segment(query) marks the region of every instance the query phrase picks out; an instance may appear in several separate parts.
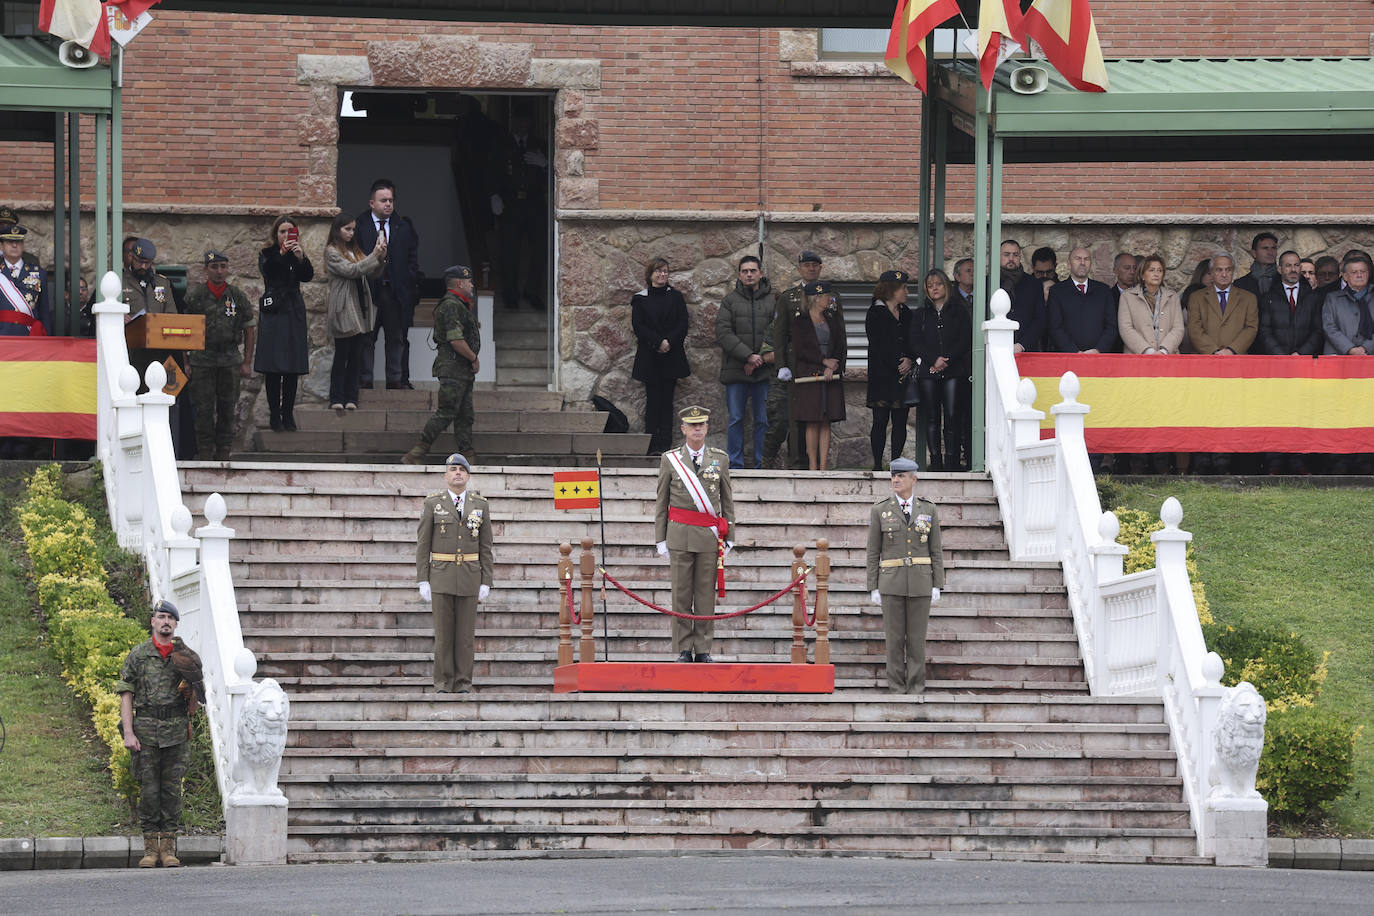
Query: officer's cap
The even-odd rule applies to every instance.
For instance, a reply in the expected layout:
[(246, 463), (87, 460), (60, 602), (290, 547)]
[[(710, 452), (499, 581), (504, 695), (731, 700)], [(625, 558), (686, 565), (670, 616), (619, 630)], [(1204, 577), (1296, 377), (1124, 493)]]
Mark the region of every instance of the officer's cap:
[(445, 463), (447, 467), (451, 468), (457, 466), (461, 466), (470, 473), (471, 469), (469, 462), (461, 453), (453, 453), (447, 458)]
[(910, 276), (906, 271), (898, 270), (889, 270), (882, 273), (879, 279), (880, 283), (904, 283), (909, 282)]
[(151, 240), (144, 238), (140, 238), (135, 241), (132, 249), (132, 253), (135, 258), (146, 260), (155, 260), (157, 252), (156, 246)]
[(918, 469), (916, 462), (911, 459), (900, 457), (891, 461), (890, 466), (890, 470), (892, 474), (905, 473), (915, 473)]
[(679, 414), (681, 422), (687, 424), (697, 424), (709, 422), (710, 412), (706, 408), (696, 405), (692, 405), (681, 410)]
[(170, 601), (163, 599), (153, 604), (151, 614), (155, 615), (159, 613), (164, 613), (168, 614), (178, 621), (180, 620), (180, 614), (178, 608)]
[(12, 225), (5, 225), (0, 231), (0, 240), (7, 241), (24, 241), (26, 235), (28, 230), (21, 226), (14, 224)]
[(470, 280), (474, 277), (471, 268), (463, 265), (454, 265), (445, 269), (444, 274), (445, 280), (464, 279)]
[(832, 291), (831, 285), (827, 281), (819, 280), (805, 285), (804, 290), (806, 295), (810, 296), (829, 295)]
[(18, 216), (15, 210), (7, 205), (0, 205), (0, 224), (14, 225), (18, 223)]
[(804, 250), (799, 254), (798, 263), (807, 263), (809, 262), (819, 264), (823, 263), (821, 256), (812, 250)]
[(226, 263), (230, 262), (226, 255), (219, 251), (215, 250), (206, 250), (203, 256), (203, 262), (206, 267), (215, 263)]

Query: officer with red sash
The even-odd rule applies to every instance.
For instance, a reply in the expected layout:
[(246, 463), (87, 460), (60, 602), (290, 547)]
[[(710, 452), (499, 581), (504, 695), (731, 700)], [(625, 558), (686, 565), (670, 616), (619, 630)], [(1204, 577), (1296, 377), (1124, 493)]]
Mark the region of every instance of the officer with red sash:
[[(716, 596), (724, 594), (724, 559), (733, 545), (734, 510), (727, 452), (705, 445), (709, 422), (709, 410), (693, 405), (679, 412), (685, 444), (661, 455), (656, 501), (655, 534), (659, 556), (670, 558), (674, 612), (685, 614), (714, 615)], [(672, 618), (672, 643), (679, 662), (709, 662), (715, 622)]]
[(27, 230), (17, 224), (4, 226), (0, 231), (0, 290), (0, 336), (46, 336), (52, 321), (49, 284), (44, 269), (24, 259), (24, 246)]

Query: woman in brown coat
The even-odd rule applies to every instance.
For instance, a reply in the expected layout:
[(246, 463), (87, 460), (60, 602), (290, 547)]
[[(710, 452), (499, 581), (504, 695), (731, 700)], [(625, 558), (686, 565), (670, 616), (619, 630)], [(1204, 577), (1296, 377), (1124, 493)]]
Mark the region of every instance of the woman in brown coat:
[(1176, 354), (1184, 336), (1185, 327), (1178, 293), (1163, 287), (1165, 265), (1161, 256), (1154, 254), (1145, 258), (1140, 271), (1141, 283), (1122, 292), (1118, 308), (1118, 331), (1123, 343), (1123, 352), (1131, 354)]
[(332, 221), (324, 256), (329, 285), (327, 300), (328, 329), (335, 342), (335, 351), (330, 380), (330, 407), (337, 411), (356, 409), (359, 395), (363, 349), (370, 341), (369, 333), (374, 321), (373, 304), (367, 278), (377, 276), (385, 266), (387, 249), (385, 236), (379, 235), (371, 253), (364, 255), (355, 241), (355, 220), (351, 215), (341, 214)]
[(826, 281), (817, 281), (804, 287), (803, 309), (793, 318), (791, 329), (792, 353), (792, 417), (803, 429), (811, 470), (827, 470), (831, 422), (845, 420), (843, 384), (841, 380), (847, 356), (845, 327), (830, 286)]

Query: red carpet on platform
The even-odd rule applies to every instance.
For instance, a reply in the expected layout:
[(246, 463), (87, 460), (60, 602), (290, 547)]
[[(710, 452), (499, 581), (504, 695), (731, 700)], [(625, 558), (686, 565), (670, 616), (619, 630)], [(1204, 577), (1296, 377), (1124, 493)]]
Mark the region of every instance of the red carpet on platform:
[(614, 692), (782, 693), (834, 693), (834, 665), (646, 662), (592, 662), (558, 666), (554, 673), (555, 692), (605, 691)]

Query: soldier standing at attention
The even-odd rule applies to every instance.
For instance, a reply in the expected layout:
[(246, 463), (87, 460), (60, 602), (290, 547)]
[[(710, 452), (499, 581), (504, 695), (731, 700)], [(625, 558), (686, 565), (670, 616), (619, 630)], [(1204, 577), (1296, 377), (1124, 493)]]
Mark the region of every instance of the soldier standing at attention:
[(138, 867), (178, 867), (181, 863), (175, 854), (176, 838), (182, 807), (182, 783), (190, 761), (190, 716), (194, 713), (197, 701), (204, 699), (200, 657), (175, 635), (180, 613), (172, 603), (163, 599), (152, 606), (150, 639), (133, 648), (124, 661), (115, 691), (120, 697), (123, 743), (131, 752), (132, 773), (140, 786), (138, 813), (144, 836), (145, 852)]
[[(731, 530), (735, 520), (727, 452), (705, 446), (710, 412), (700, 406), (690, 406), (679, 412), (685, 444), (662, 454), (658, 479), (655, 522), (656, 549), (660, 556), (671, 559), (673, 611), (686, 614), (713, 615), (718, 584), (723, 583), (723, 558), (732, 549)], [(709, 662), (715, 621), (672, 618), (672, 643), (679, 662)]]
[(243, 290), (229, 282), (229, 260), (221, 251), (208, 250), (203, 257), (206, 282), (189, 289), (186, 299), (186, 313), (205, 315), (205, 350), (191, 351), (188, 358), (192, 368), (188, 386), (197, 417), (195, 423), (198, 458), (215, 460), (229, 459), (235, 432), (235, 416), (240, 388), (240, 378), (251, 378), (257, 322), (252, 301)]
[(474, 289), (472, 270), (466, 266), (452, 266), (445, 270), (446, 292), (434, 312), (433, 339), (437, 347), (432, 373), (440, 383), (436, 411), (424, 427), (419, 442), (400, 459), (407, 464), (423, 464), (431, 445), (449, 425), (453, 424), (458, 453), (472, 454), (473, 392), (475, 377), (479, 370), (480, 326), (473, 297)]
[(925, 686), (925, 645), (930, 605), (938, 600), (945, 581), (939, 523), (935, 504), (913, 495), (917, 466), (911, 459), (897, 458), (890, 465), (893, 495), (872, 506), (867, 547), (867, 583), (873, 604), (881, 606), (885, 625), (889, 692), (898, 693), (922, 693)]
[(434, 638), (433, 684), (439, 693), (468, 693), (472, 687), (476, 611), (478, 603), (487, 598), (493, 581), (492, 531), (488, 500), (467, 489), (471, 471), (469, 462), (461, 453), (448, 456), (445, 474), (446, 489), (426, 497), (417, 532), (416, 560), (418, 587), (422, 599), (432, 603)]

